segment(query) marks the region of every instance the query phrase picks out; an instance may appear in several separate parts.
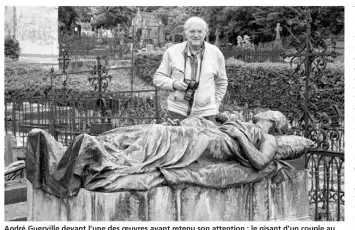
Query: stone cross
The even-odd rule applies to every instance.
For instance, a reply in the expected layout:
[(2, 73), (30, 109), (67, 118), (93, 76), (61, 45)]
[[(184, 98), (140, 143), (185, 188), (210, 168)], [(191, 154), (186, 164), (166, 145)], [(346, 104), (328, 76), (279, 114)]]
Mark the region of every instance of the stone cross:
[(147, 38), (151, 38), (151, 37), (150, 33), (151, 29), (148, 25), (147, 30)]
[(160, 46), (165, 43), (165, 35), (166, 37), (165, 32), (165, 28), (163, 24), (161, 24), (158, 28), (158, 40), (159, 46)]
[(218, 46), (219, 44), (219, 38), (220, 32), (218, 28), (217, 28), (215, 32), (215, 35), (216, 39), (214, 45)]
[(237, 39), (238, 47), (242, 46), (243, 40), (244, 39), (240, 36), (242, 35), (238, 35)]
[(280, 23), (277, 23), (277, 25), (275, 29), (276, 34), (276, 38), (274, 42), (275, 47), (278, 48), (282, 49), (283, 47), (283, 45), (281, 39), (280, 32), (282, 31), (282, 27), (280, 27)]
[(281, 38), (280, 33), (282, 31), (282, 27), (280, 27), (280, 23), (277, 23), (277, 25), (275, 29), (276, 35), (276, 40), (279, 40)]

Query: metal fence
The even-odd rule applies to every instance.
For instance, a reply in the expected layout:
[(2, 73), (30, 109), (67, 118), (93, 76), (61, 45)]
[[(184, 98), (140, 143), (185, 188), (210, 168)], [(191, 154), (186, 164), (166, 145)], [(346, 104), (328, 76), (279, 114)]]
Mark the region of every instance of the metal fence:
[(246, 62), (280, 62), (284, 63), (284, 59), (281, 56), (282, 53), (284, 53), (284, 50), (279, 48), (244, 48), (233, 46), (228, 46), (226, 47), (220, 47), (220, 49), (226, 59), (232, 57), (239, 60)]
[(74, 34), (70, 36), (59, 36), (59, 50), (66, 49), (70, 54), (72, 61), (95, 61), (97, 56), (104, 56), (109, 58), (110, 62), (116, 63), (122, 60), (131, 60), (132, 50), (136, 51), (139, 49), (146, 48), (148, 43), (153, 46), (162, 48), (166, 43), (164, 34), (159, 34), (160, 28), (159, 26), (149, 25), (149, 32), (145, 31), (146, 34), (143, 36), (142, 28), (137, 28), (133, 27), (131, 31), (126, 31), (126, 35), (123, 31), (110, 36), (101, 34), (83, 35)]
[[(133, 58), (131, 58), (131, 66), (108, 68), (108, 56), (96, 56), (96, 64), (89, 69), (73, 72), (66, 72), (71, 60), (67, 49), (62, 49), (59, 61), (62, 72), (55, 73), (53, 67), (50, 74), (51, 84), (50, 90), (46, 93), (46, 97), (17, 99), (5, 100), (5, 130), (14, 134), (18, 142), (25, 146), (26, 142), (27, 134), (32, 128), (39, 128), (47, 131), (63, 144), (68, 145), (78, 135), (83, 133), (98, 134), (106, 130), (118, 127), (140, 124), (144, 124), (161, 123), (163, 115), (159, 103), (159, 96), (157, 87), (151, 87), (148, 89), (134, 89), (133, 84), (134, 74), (138, 68), (145, 68), (145, 66), (133, 66)], [(120, 76), (108, 74), (116, 70), (127, 71), (131, 76), (130, 85), (130, 89), (123, 91), (108, 90), (110, 82), (115, 80), (119, 81)], [(72, 77), (80, 78), (91, 83), (92, 90), (85, 92), (78, 92), (72, 89), (68, 83)], [(61, 82), (58, 87), (57, 82)]]
[(334, 51), (330, 52), (330, 48), (326, 40), (322, 38), (320, 34), (316, 32), (312, 32), (310, 24), (311, 20), (310, 14), (306, 21), (306, 30), (299, 42), (299, 46), (296, 53), (285, 55), (285, 57), (291, 58), (291, 65), (293, 60), (298, 59), (299, 62), (291, 74), (296, 78), (305, 78), (304, 92), (302, 92), (304, 101), (304, 108), (302, 112), (293, 117), (298, 124), (299, 130), (306, 137), (314, 141), (314, 145), (306, 154), (306, 166), (310, 170), (311, 184), (309, 194), (310, 204), (314, 211), (314, 220), (344, 220), (344, 115), (344, 104), (336, 102), (330, 106), (327, 112), (322, 112), (317, 109), (316, 102), (318, 91), (316, 85), (316, 80), (324, 77), (324, 71), (327, 66), (328, 57), (335, 57)]
[(123, 41), (119, 38), (104, 37), (90, 36), (82, 36), (78, 37), (73, 37), (68, 39), (64, 39), (59, 41), (59, 49), (61, 50), (66, 49), (70, 54), (72, 61), (90, 61), (95, 60), (97, 56), (104, 56), (108, 57), (111, 61), (128, 60), (130, 59), (131, 55), (132, 42)]

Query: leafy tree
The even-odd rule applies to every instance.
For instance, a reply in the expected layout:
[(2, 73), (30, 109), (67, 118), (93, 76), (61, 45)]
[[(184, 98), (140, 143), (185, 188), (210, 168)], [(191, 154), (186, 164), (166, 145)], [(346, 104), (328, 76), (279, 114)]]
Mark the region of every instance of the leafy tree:
[(79, 23), (82, 25), (84, 24), (86, 29), (91, 29), (91, 26), (89, 25), (90, 21), (93, 17), (93, 13), (94, 13), (96, 7), (86, 6), (59, 6), (58, 12), (59, 24), (59, 29), (65, 32), (66, 31), (70, 31), (72, 32), (73, 27)]
[(336, 35), (345, 33), (344, 32), (344, 7), (332, 6), (325, 6), (321, 7), (310, 7), (310, 9), (312, 20), (312, 29), (316, 30), (321, 31), (327, 34), (332, 34)]
[(76, 11), (74, 6), (59, 6), (58, 11), (58, 17), (59, 25), (61, 28), (65, 28), (70, 29), (71, 26), (74, 25), (79, 16)]
[(117, 26), (119, 24), (126, 28), (130, 26), (131, 24), (131, 19), (133, 18), (137, 11), (137, 7), (123, 6), (102, 6), (97, 8), (97, 12), (96, 13), (95, 11), (94, 18), (91, 22), (91, 26), (98, 28), (102, 26), (103, 27), (107, 29), (110, 29)]
[(83, 22), (90, 22), (94, 15), (94, 13), (96, 9), (96, 7), (88, 6), (75, 6), (74, 8), (78, 16), (78, 21)]
[(161, 19), (163, 24), (164, 24), (167, 31), (167, 32), (171, 34), (173, 38), (173, 40), (175, 40), (174, 36), (177, 34), (182, 34), (183, 32), (183, 26), (185, 22), (189, 16), (190, 9), (188, 8), (192, 8), (194, 7), (173, 6), (164, 6), (151, 13), (156, 14), (156, 17)]
[(156, 11), (162, 7), (160, 6), (138, 6), (137, 8), (141, 9), (140, 10), (140, 11), (145, 12), (152, 12)]
[(296, 36), (300, 35), (304, 31), (306, 23), (305, 22), (310, 12), (311, 20), (311, 27), (312, 31), (317, 31), (328, 34), (341, 34), (344, 27), (344, 7), (323, 7), (325, 6), (309, 7), (302, 6), (290, 7), (283, 6), (281, 7), (256, 7), (256, 10), (253, 15), (255, 19), (254, 23), (259, 26), (257, 33), (257, 36), (261, 38), (265, 41), (272, 41), (275, 37), (275, 33), (274, 29), (277, 23), (280, 23), (286, 30), (282, 30), (282, 35), (286, 36), (290, 35), (290, 30)]
[(209, 36), (210, 41), (215, 40), (217, 35), (224, 42), (237, 44), (237, 35), (249, 35), (253, 43), (272, 41), (275, 39), (275, 28), (277, 23), (280, 23), (283, 28), (280, 36), (285, 37), (290, 35), (290, 30), (296, 36), (300, 35), (304, 30), (305, 22), (309, 11), (312, 19), (311, 25), (312, 31), (316, 30), (328, 35), (342, 35), (344, 32), (344, 7), (326, 6), (316, 6), (312, 7), (298, 6), (274, 6), (270, 7), (266, 6), (218, 6), (208, 7), (195, 6), (191, 7), (187, 6), (140, 6), (136, 7), (122, 6), (101, 6), (97, 7), (87, 6), (59, 6), (59, 17), (60, 25), (68, 28), (78, 22), (91, 22), (91, 26), (97, 28), (102, 26), (108, 29), (115, 27), (120, 24), (127, 29), (130, 25), (132, 19), (138, 10), (153, 13), (156, 17), (161, 19), (167, 30), (171, 35), (179, 34), (183, 34), (183, 26), (187, 19), (192, 16), (199, 16), (205, 19), (209, 26), (210, 31)]
[(210, 40), (213, 40), (217, 29), (220, 38), (226, 42), (237, 44), (237, 36), (246, 34), (249, 35), (254, 43), (270, 41), (274, 40), (276, 35), (275, 30), (276, 24), (280, 23), (283, 28), (281, 35), (285, 37), (290, 35), (289, 30), (297, 36), (304, 32), (305, 21), (309, 10), (312, 20), (311, 24), (312, 32), (316, 30), (322, 32), (326, 31), (329, 34), (341, 34), (344, 27), (344, 7), (303, 7), (299, 6), (295, 7), (283, 6), (274, 7), (254, 6), (253, 7), (247, 6), (237, 7), (239, 6), (226, 6), (222, 7), (218, 6), (216, 7), (202, 7), (199, 16), (203, 17), (208, 23), (210, 27)]

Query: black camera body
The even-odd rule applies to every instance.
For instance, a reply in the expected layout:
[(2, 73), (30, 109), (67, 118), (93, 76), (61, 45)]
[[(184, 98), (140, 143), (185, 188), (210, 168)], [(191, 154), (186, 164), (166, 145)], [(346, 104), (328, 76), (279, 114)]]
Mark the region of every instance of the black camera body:
[(184, 79), (184, 84), (185, 82), (188, 86), (186, 90), (186, 92), (184, 96), (184, 99), (190, 102), (192, 102), (194, 98), (195, 91), (198, 87), (199, 86), (199, 82), (195, 81), (196, 80)]

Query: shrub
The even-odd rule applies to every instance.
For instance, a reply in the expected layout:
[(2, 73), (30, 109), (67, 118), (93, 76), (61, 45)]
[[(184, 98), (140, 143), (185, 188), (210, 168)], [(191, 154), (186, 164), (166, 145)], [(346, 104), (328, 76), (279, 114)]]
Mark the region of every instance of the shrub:
[[(249, 108), (264, 107), (281, 111), (294, 110), (299, 110), (303, 108), (304, 104), (303, 98), (304, 92), (301, 87), (306, 83), (304, 77), (294, 75), (290, 65), (286, 63), (265, 62), (261, 63), (248, 63), (231, 58), (226, 61), (226, 69), (229, 83), (228, 88), (223, 104), (230, 107), (243, 106), (247, 105)], [(325, 111), (331, 104), (344, 104), (344, 66), (342, 62), (329, 63), (326, 69), (322, 71), (322, 74), (315, 76), (311, 76), (311, 80), (316, 86), (318, 93), (312, 98), (311, 102), (316, 104), (319, 110)], [(136, 74), (146, 82), (152, 85), (152, 78), (162, 59), (162, 53), (153, 52), (140, 54), (135, 61), (135, 66), (144, 65), (153, 65), (151, 66), (137, 69)]]
[[(11, 59), (7, 58), (5, 62), (5, 99), (19, 99), (21, 100), (36, 97), (45, 97), (48, 90), (51, 89), (58, 92), (62, 89), (63, 77), (59, 76), (53, 78), (53, 88), (51, 88), (50, 67), (46, 66), (19, 62)], [(112, 70), (107, 73), (112, 76), (112, 78), (108, 85), (108, 91), (112, 92), (121, 91), (128, 91), (131, 87), (131, 79), (130, 72), (126, 69), (121, 69), (117, 70)], [(67, 75), (67, 83), (66, 88), (74, 93), (91, 92), (94, 90), (94, 86), (87, 79), (91, 76), (90, 72), (84, 73)], [(140, 79), (134, 79), (134, 89), (153, 89)], [(58, 74), (60, 71), (56, 71)]]
[(5, 39), (5, 57), (9, 57), (9, 58), (17, 60), (19, 56), (20, 50), (19, 42), (14, 38), (9, 36), (6, 36)]
[(143, 66), (138, 68), (135, 71), (135, 75), (139, 77), (144, 80), (144, 81), (150, 85), (153, 85), (152, 80), (155, 73), (161, 62), (163, 56), (163, 52), (161, 51), (156, 51), (152, 52), (145, 52), (137, 55), (134, 62), (134, 66)]
[[(228, 89), (223, 104), (243, 106), (248, 105), (249, 108), (264, 107), (281, 111), (300, 110), (304, 107), (304, 102), (303, 98), (305, 93), (304, 88), (305, 84), (305, 80), (304, 76), (298, 76), (288, 64), (278, 63), (246, 63), (233, 59), (226, 60), (226, 68), (229, 81)], [(343, 106), (344, 102), (344, 65), (340, 63), (333, 64), (329, 63), (326, 69), (322, 70), (317, 75), (312, 74), (310, 79), (317, 91), (311, 98), (311, 103), (314, 103), (320, 111), (325, 111), (333, 104), (339, 104)]]
[(24, 63), (20, 62), (10, 59), (5, 59), (5, 97), (14, 99), (38, 96), (43, 96), (44, 89), (50, 85), (50, 81), (48, 79), (49, 73), (49, 69), (44, 69), (36, 65), (28, 63)]
[[(45, 99), (48, 95), (47, 93), (51, 92), (55, 94), (63, 93), (62, 86), (63, 79), (61, 75), (53, 79), (53, 88), (51, 88), (51, 81), (49, 68), (37, 65), (15, 61), (6, 57), (5, 66), (5, 99), (11, 101), (36, 101), (36, 98)], [(155, 102), (156, 98), (153, 92), (147, 92), (135, 93), (132, 100), (131, 96), (127, 91), (131, 88), (130, 71), (122, 70), (112, 70), (108, 73), (113, 76), (109, 84), (108, 91), (114, 94), (105, 94), (105, 97), (111, 96), (113, 105), (111, 109), (114, 117), (156, 117)], [(83, 111), (95, 108), (98, 93), (93, 93), (94, 86), (88, 81), (89, 73), (78, 75), (68, 75), (67, 81), (66, 92), (70, 94), (66, 96), (57, 95), (53, 98), (59, 98), (55, 105), (62, 106), (75, 106), (79, 111)], [(130, 125), (142, 123), (153, 122), (148, 119), (139, 122), (139, 119), (121, 119), (116, 119), (115, 124), (124, 125)], [(138, 90), (152, 89), (152, 87), (146, 85), (142, 80), (136, 79), (134, 83), (134, 89)], [(164, 109), (161, 104), (158, 108), (160, 117), (163, 119), (165, 115)], [(117, 94), (116, 91), (125, 91), (126, 93)]]
[[(226, 61), (226, 67), (229, 84), (227, 92), (222, 105), (230, 108), (248, 105), (249, 108), (266, 107), (272, 109), (281, 111), (302, 110), (304, 106), (304, 100), (303, 102), (305, 80), (303, 76), (297, 76), (293, 71), (288, 64), (280, 63), (247, 63), (231, 58)], [(6, 98), (25, 98), (31, 96), (43, 96), (45, 90), (50, 86), (49, 69), (44, 69), (31, 65), (8, 60), (5, 63), (5, 92)], [(344, 64), (340, 62), (329, 63), (326, 69), (321, 71), (319, 75), (312, 75), (311, 80), (314, 84), (317, 90), (317, 94), (313, 96), (311, 102), (317, 106), (319, 111), (326, 111), (331, 105), (336, 104), (341, 105), (342, 109), (344, 104)], [(135, 84), (139, 81), (143, 81), (134, 89), (151, 88), (153, 76), (161, 61), (163, 53), (162, 51), (138, 54), (134, 64), (136, 66), (145, 66), (135, 69)], [(121, 72), (109, 71), (113, 78), (109, 85), (109, 90), (113, 92), (121, 90), (126, 90), (130, 88), (130, 71), (121, 70)], [(68, 87), (75, 92), (88, 92), (93, 90), (93, 86), (88, 82), (86, 74), (80, 75), (71, 75), (68, 79)], [(62, 81), (60, 76), (54, 80), (54, 84), (58, 89), (62, 87)], [(166, 92), (160, 92), (161, 104), (165, 109)]]

